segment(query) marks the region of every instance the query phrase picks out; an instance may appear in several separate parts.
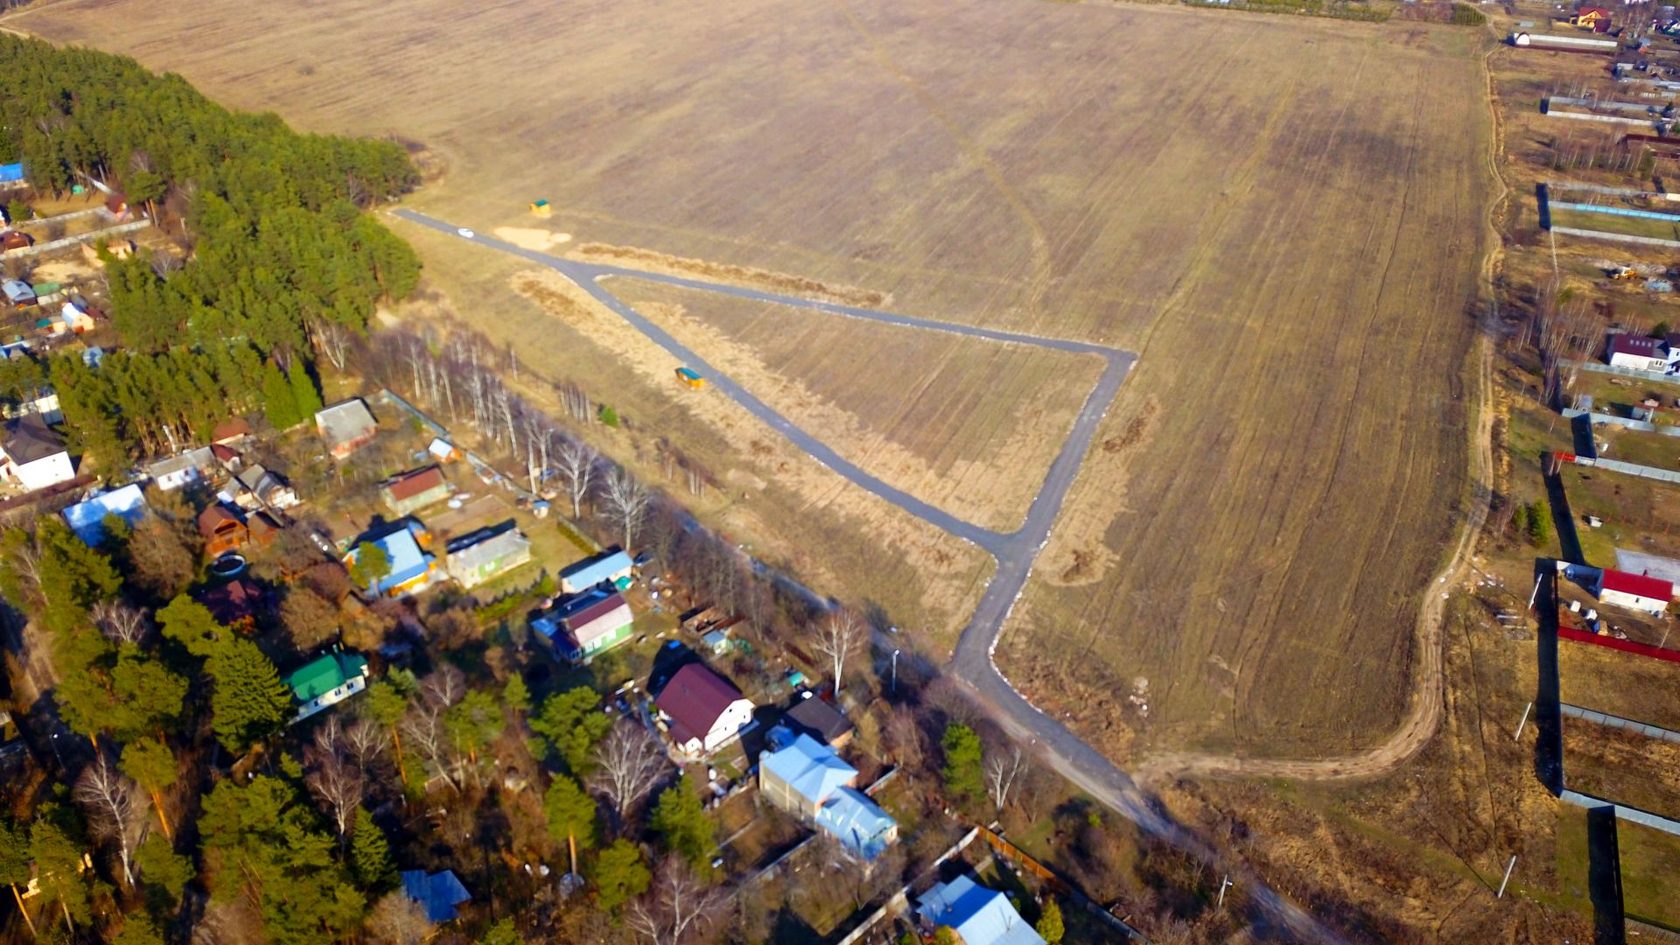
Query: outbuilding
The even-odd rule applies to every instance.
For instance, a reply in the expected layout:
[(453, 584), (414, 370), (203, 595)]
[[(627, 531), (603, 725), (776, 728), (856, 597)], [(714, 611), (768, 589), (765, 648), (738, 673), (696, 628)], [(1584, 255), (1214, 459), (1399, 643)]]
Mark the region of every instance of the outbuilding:
[(1666, 611), (1673, 597), (1674, 590), (1672, 582), (1644, 575), (1607, 569), (1602, 572), (1597, 595), (1601, 603), (1653, 614), (1660, 614)]
[(378, 432), (377, 420), (365, 402), (358, 398), (351, 398), (324, 408), (315, 415), (318, 432), (326, 442), (329, 452), (335, 459), (343, 460), (375, 438)]
[(654, 703), (667, 723), (667, 730), (675, 747), (690, 758), (710, 755), (736, 739), (751, 725), (754, 706), (734, 685), (701, 663), (690, 663), (677, 671), (661, 690)]
[(450, 542), (447, 547), (446, 572), (464, 588), (471, 589), (530, 561), (532, 557), (529, 539), (516, 528), (505, 527), (499, 530), (485, 529)]
[(381, 500), (389, 510), (399, 516), (404, 516), (448, 499), (452, 492), (452, 487), (438, 466), (433, 465), (399, 474), (389, 479), (380, 485)]
[(576, 594), (604, 583), (611, 583), (619, 590), (626, 590), (630, 585), (633, 562), (627, 552), (617, 549), (610, 549), (595, 556), (575, 563), (560, 572), (561, 590), (568, 594)]

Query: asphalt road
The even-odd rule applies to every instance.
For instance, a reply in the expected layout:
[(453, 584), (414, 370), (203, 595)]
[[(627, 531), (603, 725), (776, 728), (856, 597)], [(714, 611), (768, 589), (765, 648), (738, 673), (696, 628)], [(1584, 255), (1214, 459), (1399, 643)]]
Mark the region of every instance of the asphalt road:
[[(997, 568), (957, 645), (949, 669), (966, 684), (1012, 737), (1025, 744), (1065, 777), (1151, 835), (1211, 861), (1219, 858), (1201, 839), (1165, 814), (1127, 774), (1057, 721), (1030, 704), (1003, 676), (992, 659), (998, 637), (1029, 577), (1105, 413), (1137, 358), (1133, 353), (1090, 343), (937, 321), (719, 283), (620, 267), (580, 262), (529, 249), (475, 232), (469, 242), (521, 257), (561, 273), (671, 354), (676, 364), (695, 368), (715, 388), (849, 481), (949, 533), (982, 547), (996, 558)], [(1004, 533), (969, 523), (888, 484), (837, 454), (831, 447), (787, 419), (601, 285), (600, 280), (615, 277), (630, 278), (835, 315), (1103, 358), (1107, 366), (1080, 411), (1018, 530)], [(1268, 934), (1298, 941), (1339, 943), (1339, 937), (1256, 879), (1233, 870), (1260, 911)], [(407, 209), (392, 210), (394, 216), (444, 233), (459, 234), (456, 225)]]

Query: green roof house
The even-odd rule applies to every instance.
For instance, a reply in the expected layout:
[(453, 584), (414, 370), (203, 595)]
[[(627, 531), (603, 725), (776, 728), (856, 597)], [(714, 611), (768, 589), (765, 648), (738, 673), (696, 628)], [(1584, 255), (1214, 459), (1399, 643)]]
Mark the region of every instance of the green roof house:
[(299, 711), (294, 721), (299, 721), (342, 701), (367, 687), (367, 660), (359, 654), (335, 651), (323, 655), (292, 672), (286, 681), (299, 705)]

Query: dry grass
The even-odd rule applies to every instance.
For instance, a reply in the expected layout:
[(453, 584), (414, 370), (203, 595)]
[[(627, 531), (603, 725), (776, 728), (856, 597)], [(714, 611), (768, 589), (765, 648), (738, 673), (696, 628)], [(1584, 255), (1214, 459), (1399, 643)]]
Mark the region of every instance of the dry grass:
[[(1017, 528), (1103, 366), (1098, 358), (828, 316), (646, 282), (617, 279), (610, 289), (660, 324), (709, 363), (721, 369), (804, 429), (818, 433), (849, 459), (888, 482), (977, 524), (1005, 531)], [(917, 375), (889, 383), (878, 377), (883, 360), (918, 365)]]
[[(1466, 391), (1461, 379), (1486, 182), (1477, 170), (1487, 133), (1471, 32), (1407, 24), (1377, 26), (1175, 9), (1019, 2), (774, 4), (761, 0), (704, 8), (658, 0), (480, 5), (346, 0), (321, 13), (219, 0), (162, 8), (134, 0), (68, 0), (10, 20), (49, 37), (130, 52), (238, 106), (276, 110), (308, 129), (398, 134), (425, 144), (439, 181), (415, 198), (425, 210), (482, 229), (532, 226), (525, 204), (544, 196), (557, 207), (552, 225), (584, 243), (609, 244), (877, 293), (903, 312), (1140, 347), (1145, 357), (1111, 414), (1000, 654), (1011, 676), (1072, 709), (1091, 732), (1103, 701), (1147, 676), (1153, 701), (1145, 741), (1288, 752), (1345, 750), (1380, 740), (1401, 712), (1417, 597), (1461, 509)], [(614, 340), (547, 317), (511, 291), (509, 266), (406, 228), (455, 306), (551, 376), (572, 376), (719, 469), (742, 465), (777, 497), (703, 501), (701, 514), (784, 555), (843, 596), (872, 596), (948, 627), (972, 601), (982, 569), (973, 560), (925, 574), (944, 541), (796, 456), (765, 463), (737, 452), (743, 439), (786, 450), (738, 411), (698, 409), (640, 371)], [(927, 366), (886, 354), (856, 383), (865, 391), (921, 379)], [(945, 454), (954, 459), (1008, 433), (979, 428)], [(636, 441), (607, 444), (633, 457)]]

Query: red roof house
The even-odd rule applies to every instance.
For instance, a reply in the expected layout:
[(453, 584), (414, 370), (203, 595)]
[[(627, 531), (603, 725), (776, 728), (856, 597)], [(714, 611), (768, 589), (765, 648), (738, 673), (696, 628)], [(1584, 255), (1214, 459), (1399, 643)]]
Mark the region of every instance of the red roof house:
[(1598, 597), (1604, 603), (1655, 614), (1664, 613), (1674, 596), (1674, 585), (1669, 581), (1644, 575), (1606, 569), (1601, 576)]
[(680, 751), (691, 756), (708, 755), (729, 743), (751, 724), (754, 705), (732, 684), (701, 663), (692, 663), (684, 666), (675, 673), (656, 697), (655, 704), (668, 723), (667, 728), (673, 742)]

